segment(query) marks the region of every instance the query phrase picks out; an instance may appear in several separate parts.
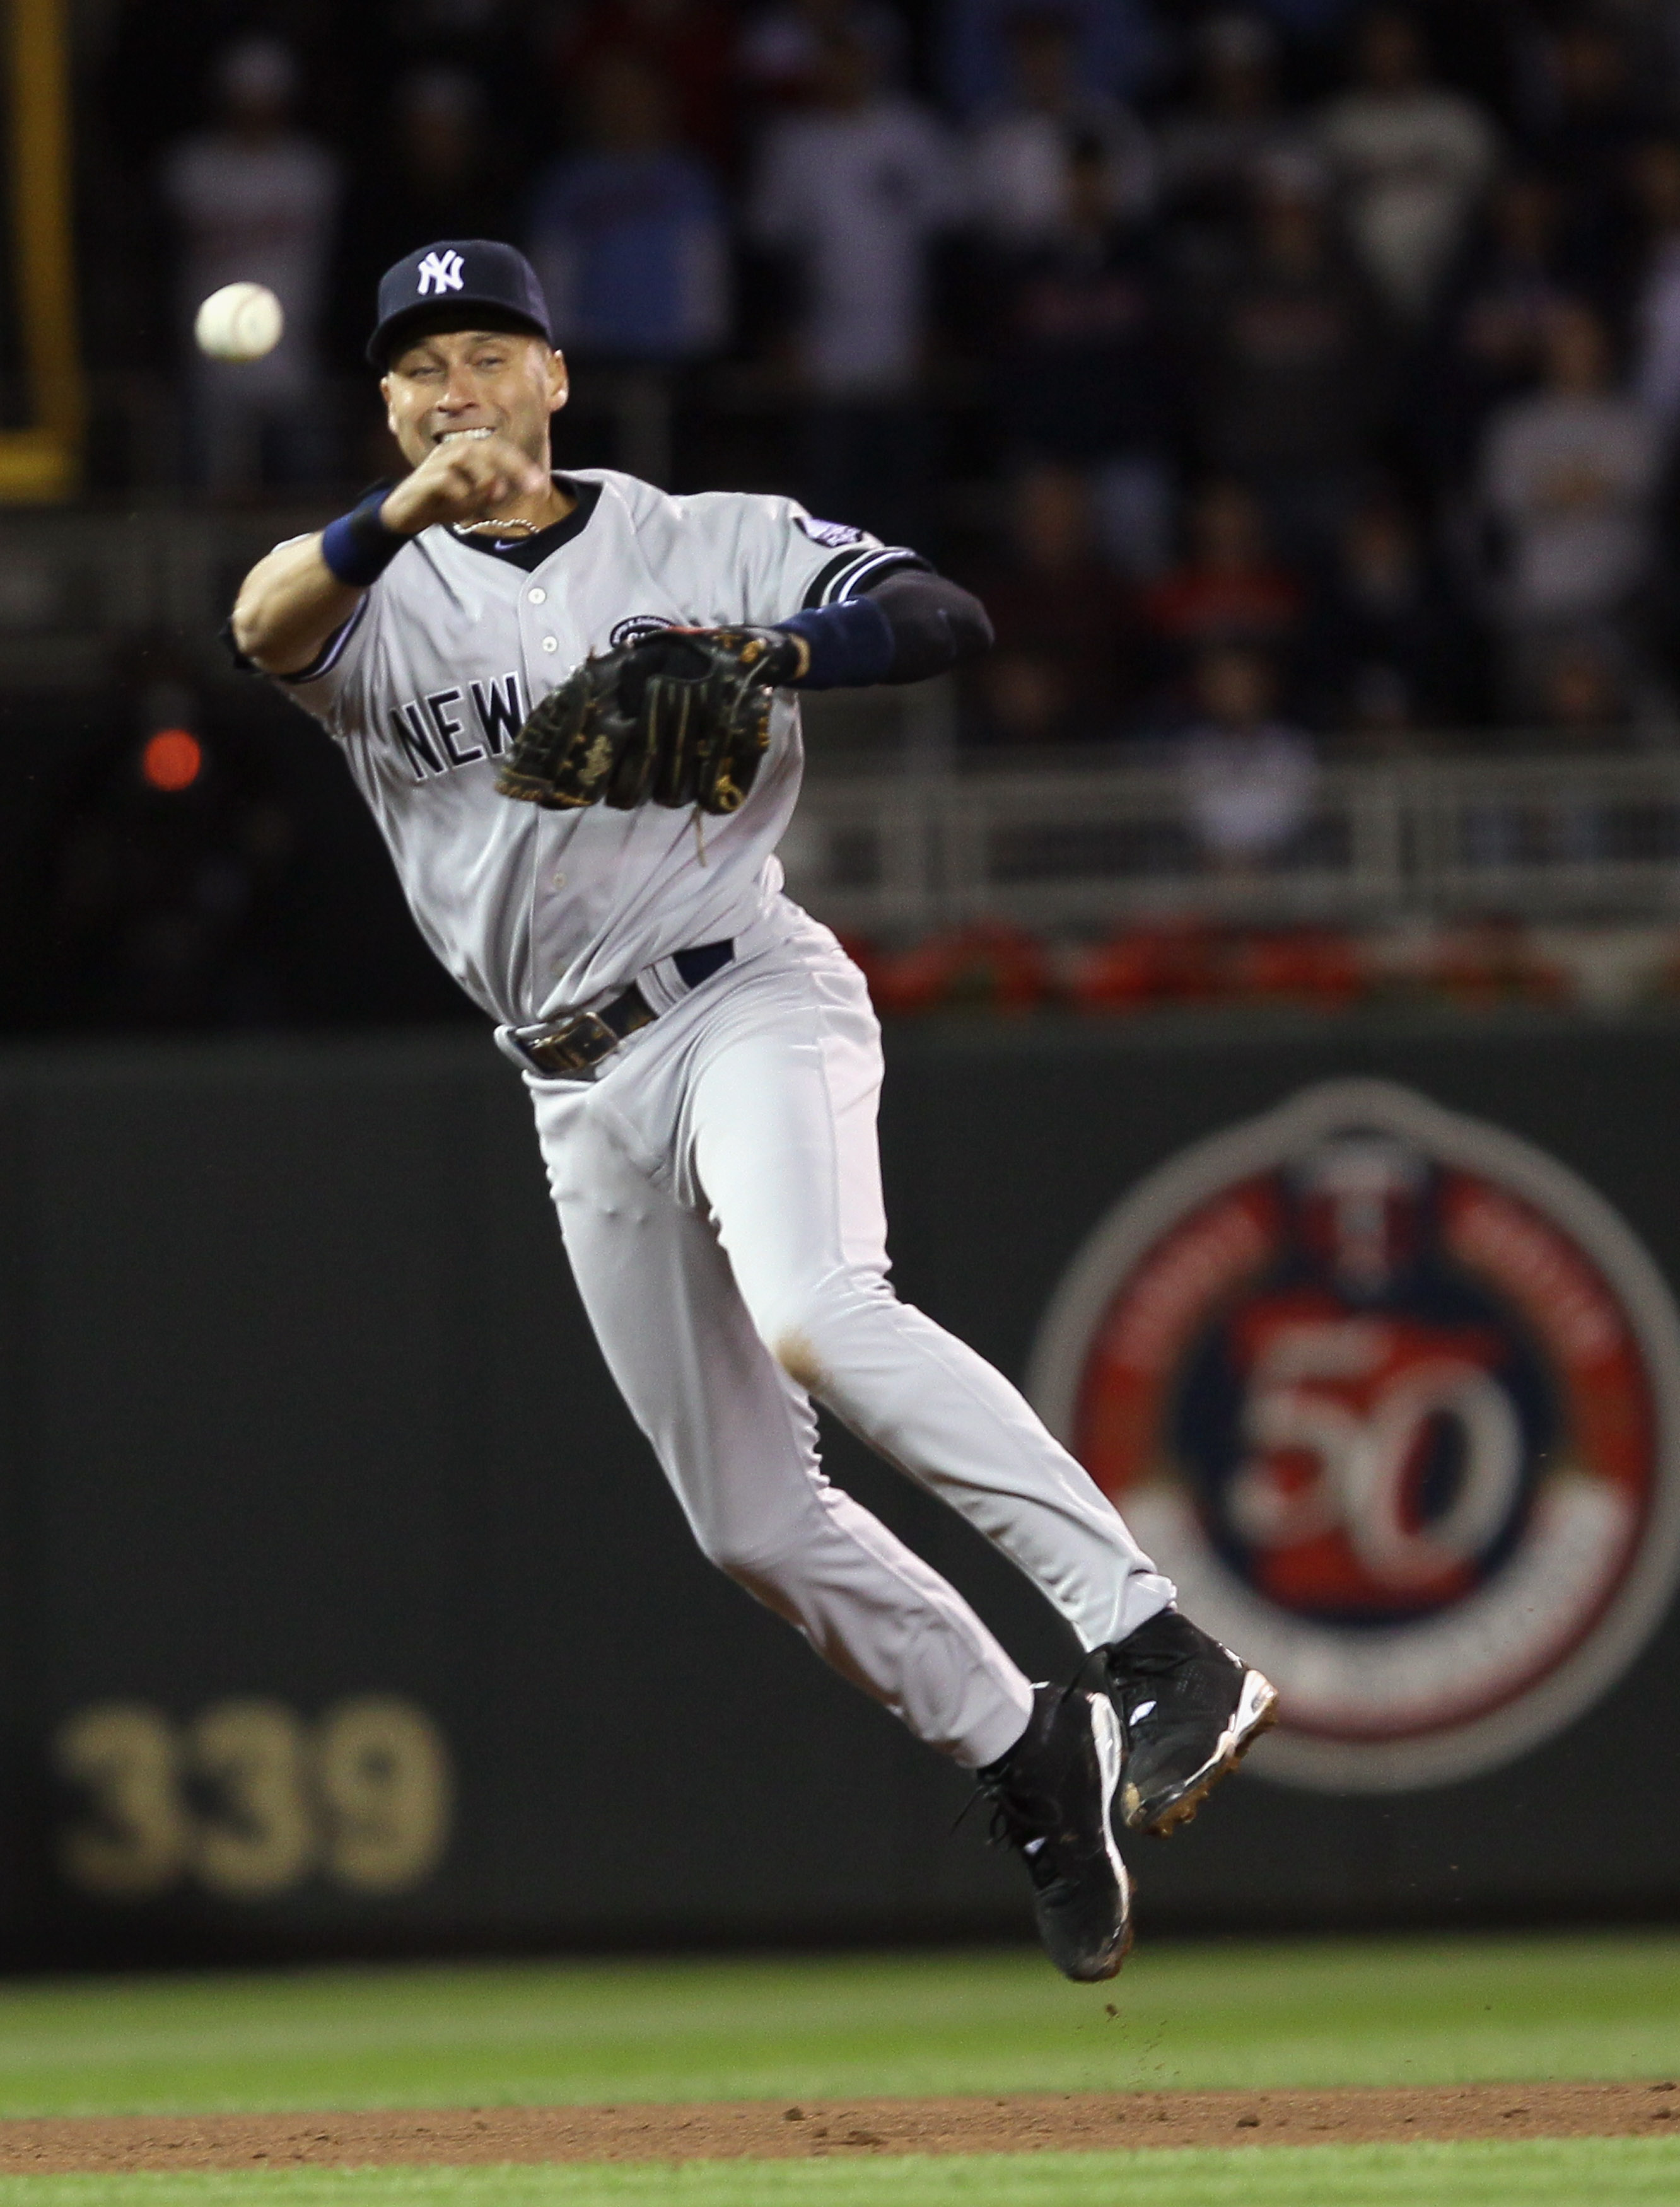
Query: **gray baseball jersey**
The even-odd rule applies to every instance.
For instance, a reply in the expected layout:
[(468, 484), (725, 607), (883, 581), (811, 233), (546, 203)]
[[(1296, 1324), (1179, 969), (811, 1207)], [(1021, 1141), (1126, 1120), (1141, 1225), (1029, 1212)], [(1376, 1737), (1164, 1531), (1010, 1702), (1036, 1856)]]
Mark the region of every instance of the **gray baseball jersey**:
[(724, 819), (655, 807), (552, 812), (496, 794), (493, 764), (532, 706), (587, 656), (659, 626), (777, 624), (800, 610), (840, 601), (893, 567), (921, 562), (858, 529), (815, 520), (787, 498), (723, 492), (677, 498), (615, 470), (572, 471), (580, 504), (553, 552), (530, 571), (433, 526), (404, 548), (313, 666), (288, 679), (294, 696), (335, 735), (386, 838), (417, 924), (435, 954), (477, 1002), (501, 1021), (521, 1025), (597, 1002), (678, 949), (742, 933), (780, 892), (782, 872), (774, 855), (796, 803), (804, 765), (797, 703), (783, 692), (773, 710), (771, 749), (745, 805)]

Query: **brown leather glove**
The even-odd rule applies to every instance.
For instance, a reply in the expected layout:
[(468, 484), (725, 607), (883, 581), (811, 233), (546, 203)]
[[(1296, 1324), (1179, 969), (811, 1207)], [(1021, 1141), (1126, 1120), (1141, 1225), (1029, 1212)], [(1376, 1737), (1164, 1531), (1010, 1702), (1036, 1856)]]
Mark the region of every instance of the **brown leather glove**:
[(725, 816), (739, 809), (753, 784), (768, 744), (772, 691), (802, 673), (808, 659), (803, 638), (777, 628), (662, 631), (587, 661), (534, 708), (497, 770), (499, 792), (551, 809), (575, 809), (602, 802), (615, 809), (633, 809), (649, 803)]

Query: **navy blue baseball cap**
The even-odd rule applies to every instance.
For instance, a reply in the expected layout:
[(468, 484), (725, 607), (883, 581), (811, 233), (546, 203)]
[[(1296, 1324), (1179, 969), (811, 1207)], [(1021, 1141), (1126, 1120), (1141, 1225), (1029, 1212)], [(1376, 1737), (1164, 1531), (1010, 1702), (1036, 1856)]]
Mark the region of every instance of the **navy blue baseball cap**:
[(528, 260), (512, 246), (494, 240), (443, 240), (410, 253), (384, 272), (378, 290), (378, 323), (367, 347), (367, 358), (376, 369), (385, 370), (398, 344), (426, 332), (479, 326), (528, 329), (553, 344), (548, 311), (536, 274)]

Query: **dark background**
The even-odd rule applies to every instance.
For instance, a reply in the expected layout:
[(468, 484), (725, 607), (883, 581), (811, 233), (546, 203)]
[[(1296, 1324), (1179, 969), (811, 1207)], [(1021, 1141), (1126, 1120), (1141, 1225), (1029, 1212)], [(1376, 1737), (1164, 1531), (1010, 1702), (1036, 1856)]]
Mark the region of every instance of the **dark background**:
[[(937, 1762), (699, 1559), (589, 1341), (566, 1275), (518, 1081), (479, 1038), (399, 1034), (341, 1040), (14, 1049), (0, 1067), (0, 1367), (4, 1742), (0, 1752), (0, 1954), (28, 1962), (483, 1945), (983, 1935), (1025, 1928), (1016, 1866), (986, 1849), (964, 1776)], [(1377, 1073), (1516, 1131), (1579, 1170), (1623, 1213), (1672, 1279), (1680, 1272), (1680, 1219), (1664, 1104), (1680, 1073), (1680, 1028), (1625, 1022), (1582, 1050), (1579, 1025), (1516, 1014), (1475, 1027), (1420, 1020), (1238, 1031), (1189, 1019), (1133, 1031), (1042, 1021), (902, 1029), (891, 1036), (884, 1151), (900, 1290), (1019, 1377), (1049, 1292), (1095, 1221), (1133, 1180), (1189, 1140), (1334, 1074)], [(1403, 1797), (1338, 1798), (1241, 1777), (1173, 1845), (1136, 1849), (1146, 1928), (1636, 1916), (1680, 1903), (1673, 1720), (1680, 1634), (1672, 1617), (1622, 1680), (1575, 1726), (1500, 1773)], [(63, 1827), (88, 1811), (51, 1773), (51, 1742), (65, 1719), (94, 1703), (146, 1703), (179, 1724), (228, 1696), (272, 1696), (312, 1720), (328, 1705), (367, 1691), (401, 1695), (427, 1709), (447, 1738), (459, 1791), (452, 1840), (434, 1875), (399, 1898), (356, 1896), (315, 1875), (258, 1903), (211, 1896), (188, 1877), (143, 1902), (90, 1899), (55, 1866)], [(969, 1593), (1035, 1673), (1062, 1669), (1072, 1652), (1043, 1602), (960, 1523), (834, 1434), (830, 1465)], [(225, 1816), (212, 1788), (194, 1812)]]

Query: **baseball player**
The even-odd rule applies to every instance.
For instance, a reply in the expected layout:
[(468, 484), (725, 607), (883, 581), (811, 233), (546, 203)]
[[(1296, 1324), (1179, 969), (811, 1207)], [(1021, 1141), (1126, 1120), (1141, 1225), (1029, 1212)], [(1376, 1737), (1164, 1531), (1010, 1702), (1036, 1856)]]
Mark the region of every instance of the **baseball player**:
[[(810, 516), (788, 498), (729, 493), (676, 497), (613, 470), (550, 472), (549, 418), (567, 399), (567, 376), (532, 269), (506, 244), (455, 239), (415, 251), (385, 274), (368, 353), (409, 473), (315, 535), (279, 545), (245, 579), (230, 625), (238, 654), (280, 682), (331, 731), (386, 840), (418, 926), (524, 1074), (571, 1265), (604, 1356), (708, 1557), (802, 1632), (818, 1653), (936, 1749), (972, 1769), (1028, 1870), (1044, 1946), (1071, 1978), (1111, 1977), (1130, 1944), (1129, 1890), (1117, 1830), (1167, 1831), (1187, 1818), (1273, 1714), (1268, 1682), (1192, 1624), (1108, 1501), (1006, 1380), (891, 1289), (875, 1132), (882, 1045), (863, 979), (831, 935), (786, 900), (775, 854), (800, 788), (799, 690), (924, 679), (988, 647), (983, 609), (911, 551)], [(815, 1403), (970, 1520), (1044, 1592), (1087, 1653), (1072, 1684), (1031, 1684), (960, 1594), (821, 1471)]]

